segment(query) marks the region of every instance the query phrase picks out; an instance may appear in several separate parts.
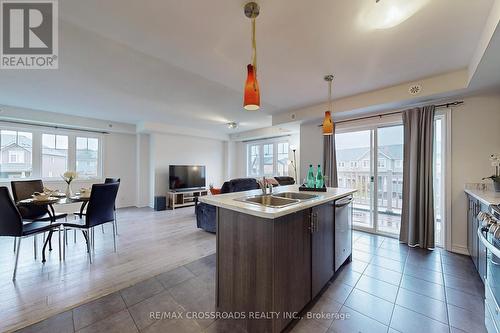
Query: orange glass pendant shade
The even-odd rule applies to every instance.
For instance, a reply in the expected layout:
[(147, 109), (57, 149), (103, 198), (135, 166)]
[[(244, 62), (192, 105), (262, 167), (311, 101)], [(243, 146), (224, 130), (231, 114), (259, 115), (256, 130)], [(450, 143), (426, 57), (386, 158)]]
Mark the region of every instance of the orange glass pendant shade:
[(323, 131), (323, 135), (333, 135), (333, 122), (332, 120), (330, 111), (326, 111), (322, 126)]
[(260, 109), (260, 92), (258, 82), (256, 76), (255, 70), (253, 65), (249, 64), (247, 67), (247, 79), (245, 84), (244, 93), (244, 108), (251, 111)]

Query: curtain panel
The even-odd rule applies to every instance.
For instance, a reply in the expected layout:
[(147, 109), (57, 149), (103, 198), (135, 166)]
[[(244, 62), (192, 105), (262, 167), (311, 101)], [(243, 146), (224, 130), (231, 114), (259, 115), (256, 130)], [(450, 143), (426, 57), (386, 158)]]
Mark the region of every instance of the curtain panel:
[(404, 134), (403, 190), (402, 216), (400, 234), (400, 241), (414, 247), (428, 248), (435, 248), (433, 177), (433, 157), (434, 123), (435, 106), (426, 106), (421, 108), (410, 109), (403, 112)]

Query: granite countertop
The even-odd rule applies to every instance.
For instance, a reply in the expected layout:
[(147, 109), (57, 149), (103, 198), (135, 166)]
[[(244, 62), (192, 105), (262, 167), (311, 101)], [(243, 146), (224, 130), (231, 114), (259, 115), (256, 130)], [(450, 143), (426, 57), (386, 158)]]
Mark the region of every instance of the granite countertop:
[[(316, 198), (304, 201), (280, 208), (270, 207), (234, 200), (249, 196), (262, 195), (262, 190), (255, 190), (215, 195), (204, 196), (199, 198), (201, 202), (215, 206), (259, 217), (271, 219), (277, 218), (286, 215), (322, 204), (334, 200), (338, 199), (354, 193), (358, 190), (345, 188), (327, 188), (327, 192), (299, 192), (317, 195)], [(278, 186), (273, 189), (273, 194), (285, 192), (298, 192), (299, 185), (289, 185), (287, 186)]]
[(465, 192), (479, 200), (485, 204), (490, 205), (500, 205), (500, 192), (495, 192), (489, 189), (485, 190), (478, 189), (472, 188), (467, 188), (467, 186), (464, 190)]

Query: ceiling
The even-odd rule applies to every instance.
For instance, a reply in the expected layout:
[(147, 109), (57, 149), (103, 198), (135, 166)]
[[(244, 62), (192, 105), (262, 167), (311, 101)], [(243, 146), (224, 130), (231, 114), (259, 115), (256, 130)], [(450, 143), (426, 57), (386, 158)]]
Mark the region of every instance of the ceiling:
[(230, 121), (239, 121), (241, 131), (269, 126), (273, 114), (318, 103), (325, 99), (327, 91), (322, 77), (328, 73), (335, 73), (334, 98), (348, 96), (467, 67), (473, 54), (494, 0), (451, 0), (429, 1), (411, 17), (395, 27), (377, 30), (363, 25), (359, 15), (376, 4), (374, 0), (319, 0), (308, 2), (293, 0), (274, 0), (260, 1), (261, 13), (257, 20), (257, 37), (259, 80), (263, 105), (261, 111), (251, 112), (242, 110), (242, 93), (246, 64), (250, 62), (250, 22), (243, 14), (244, 0), (201, 1), (197, 0), (65, 0), (60, 2), (59, 70), (1, 71), (0, 76), (0, 104), (4, 104), (130, 123), (155, 122), (227, 133), (231, 132), (224, 124)]

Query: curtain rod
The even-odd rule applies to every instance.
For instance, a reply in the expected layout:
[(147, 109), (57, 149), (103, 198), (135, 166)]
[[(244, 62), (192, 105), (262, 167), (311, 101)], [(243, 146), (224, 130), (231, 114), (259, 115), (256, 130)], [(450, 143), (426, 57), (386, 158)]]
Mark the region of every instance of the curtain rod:
[(102, 134), (110, 134), (109, 132), (103, 131), (94, 130), (82, 129), (68, 127), (64, 126), (50, 125), (46, 125), (34, 123), (20, 121), (6, 120), (1, 120), (0, 118), (0, 122), (5, 123), (9, 123), (21, 125), (25, 125), (48, 128), (65, 130), (76, 131), (93, 133)]
[[(400, 110), (398, 111), (384, 113), (373, 115), (362, 117), (355, 118), (333, 122), (336, 124), (344, 123), (354, 121), (368, 119), (375, 118), (392, 115), (399, 114), (400, 114), (405, 110)], [(451, 106), (455, 106), (460, 105), (464, 103), (464, 101), (454, 101), (454, 102), (435, 105), (436, 108), (448, 108)]]

